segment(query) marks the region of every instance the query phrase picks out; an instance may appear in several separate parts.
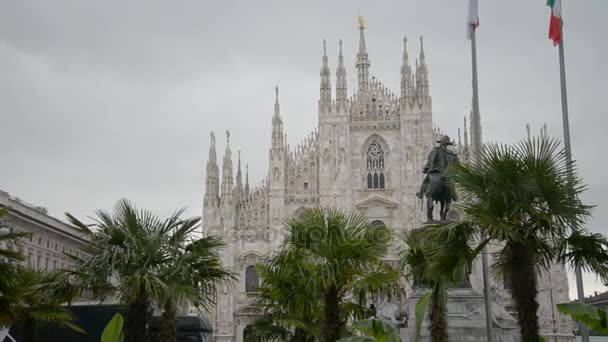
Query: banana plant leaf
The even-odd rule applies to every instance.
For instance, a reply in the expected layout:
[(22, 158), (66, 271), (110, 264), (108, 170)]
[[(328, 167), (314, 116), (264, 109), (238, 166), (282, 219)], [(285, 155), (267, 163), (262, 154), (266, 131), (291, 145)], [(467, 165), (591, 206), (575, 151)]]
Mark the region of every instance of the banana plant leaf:
[(576, 303), (557, 304), (559, 312), (569, 315), (578, 321), (583, 323), (596, 332), (604, 334), (608, 334), (608, 313), (595, 307), (588, 305)]
[(101, 338), (101, 342), (122, 342), (124, 338), (123, 332), (122, 332), (124, 321), (123, 317), (120, 313), (116, 313), (106, 326), (103, 331)]

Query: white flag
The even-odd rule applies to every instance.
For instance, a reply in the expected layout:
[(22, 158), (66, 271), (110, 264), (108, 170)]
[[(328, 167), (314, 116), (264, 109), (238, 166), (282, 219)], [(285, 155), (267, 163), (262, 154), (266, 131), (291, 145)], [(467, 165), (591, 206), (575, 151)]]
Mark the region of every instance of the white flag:
[(469, 5), (467, 23), (467, 39), (471, 39), (472, 35), (472, 31), (476, 29), (479, 25), (479, 4), (478, 0), (469, 0)]

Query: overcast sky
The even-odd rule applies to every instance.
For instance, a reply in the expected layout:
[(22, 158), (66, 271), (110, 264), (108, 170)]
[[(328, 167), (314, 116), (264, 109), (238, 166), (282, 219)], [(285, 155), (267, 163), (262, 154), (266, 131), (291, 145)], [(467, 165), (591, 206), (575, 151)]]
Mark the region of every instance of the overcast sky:
[[(251, 183), (256, 183), (266, 174), (275, 83), (280, 86), (281, 107), (289, 142), (294, 145), (316, 126), (322, 39), (326, 38), (333, 78), (337, 60), (338, 38), (343, 38), (350, 94), (354, 84), (354, 64), (358, 41), (357, 14), (365, 16), (367, 23), (366, 37), (372, 73), (398, 93), (403, 35), (408, 35), (411, 61), (419, 55), (418, 37), (424, 34), (435, 123), (454, 137), (471, 103), (470, 43), (465, 39), (466, 0), (336, 1), (318, 0), (296, 1), (81, 1), (41, 1), (7, 0), (0, 2), (0, 188), (33, 204), (47, 207), (52, 215), (62, 218), (65, 210), (84, 218), (98, 208), (109, 208), (123, 196), (164, 216), (177, 207), (189, 205), (191, 215), (200, 215), (204, 185), (204, 168), (208, 153), (210, 129), (217, 133), (220, 159), (225, 143), (224, 129), (231, 129), (233, 154), (242, 149), (244, 163), (250, 164)], [(512, 142), (525, 136), (526, 122), (537, 132), (546, 122), (551, 135), (562, 138), (557, 50), (547, 38), (549, 11), (544, 0), (481, 1), (481, 25), (478, 32), (480, 101), (484, 141)], [(589, 186), (584, 200), (597, 206), (589, 229), (608, 234), (608, 194), (606, 139), (608, 128), (606, 116), (608, 33), (606, 0), (563, 1), (568, 85), (574, 158), (578, 160), (580, 173)], [(605, 289), (591, 277), (587, 278), (586, 291)]]

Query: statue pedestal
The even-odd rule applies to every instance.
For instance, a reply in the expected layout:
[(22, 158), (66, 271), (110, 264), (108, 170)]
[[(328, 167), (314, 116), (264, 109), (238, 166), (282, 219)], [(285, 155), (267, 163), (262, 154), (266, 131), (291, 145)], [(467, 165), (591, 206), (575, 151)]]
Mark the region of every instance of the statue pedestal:
[[(486, 340), (486, 328), (484, 298), (482, 294), (471, 288), (458, 288), (449, 290), (447, 308), (448, 314), (448, 334), (450, 341), (467, 342), (477, 342)], [(504, 307), (501, 311), (493, 302), (493, 309), (495, 316), (493, 327), (494, 342), (520, 342), (519, 328), (513, 317), (504, 315)], [(420, 298), (429, 290), (427, 289), (417, 289), (408, 300), (406, 304), (406, 308), (409, 318), (407, 327), (400, 329), (400, 334), (403, 340), (408, 341), (413, 341), (415, 336), (415, 307)], [(422, 326), (421, 333), (421, 341), (430, 341), (428, 330), (428, 309)]]

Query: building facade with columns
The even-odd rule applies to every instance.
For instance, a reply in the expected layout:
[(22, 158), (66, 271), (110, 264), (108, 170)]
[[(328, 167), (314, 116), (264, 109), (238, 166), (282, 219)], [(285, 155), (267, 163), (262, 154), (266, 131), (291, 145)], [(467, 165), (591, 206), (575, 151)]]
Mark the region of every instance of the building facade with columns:
[[(348, 88), (341, 39), (339, 45), (334, 89), (324, 40), (320, 72), (320, 95), (318, 101), (318, 126), (296, 147), (288, 146), (279, 101), (279, 89), (275, 89), (275, 99), (269, 155), (268, 175), (256, 186), (250, 186), (247, 170), (243, 176), (240, 154), (235, 169), (228, 131), (223, 159), (218, 161), (215, 135), (211, 132), (211, 144), (206, 169), (206, 189), (203, 207), (204, 234), (224, 236), (228, 245), (223, 249), (223, 263), (239, 276), (236, 286), (221, 291), (216, 307), (207, 317), (213, 321), (215, 338), (219, 341), (242, 341), (245, 328), (260, 313), (251, 304), (260, 280), (254, 266), (281, 246), (283, 240), (282, 225), (285, 220), (298, 215), (307, 207), (333, 207), (348, 211), (357, 211), (366, 216), (373, 225), (384, 225), (399, 230), (420, 227), (426, 219), (423, 202), (415, 196), (423, 178), (422, 171), (428, 155), (441, 133), (433, 124), (432, 98), (430, 94), (429, 73), (423, 42), (420, 37), (418, 56), (412, 64), (404, 37), (400, 89), (397, 94), (370, 73), (372, 63), (367, 51), (364, 23), (359, 26), (360, 35), (355, 67), (357, 83), (354, 90)], [(549, 278), (550, 283), (543, 277), (540, 284), (551, 287), (551, 291), (541, 290), (539, 295), (541, 324), (545, 336), (550, 333), (572, 336), (570, 320), (552, 311), (551, 304), (568, 301), (568, 284), (566, 274), (562, 267), (556, 267)], [(463, 142), (459, 135), (454, 148), (461, 160), (466, 160), (469, 152), (469, 136), (465, 119)], [(472, 276), (471, 283), (474, 289), (483, 289), (478, 267)], [(496, 284), (508, 303), (508, 287)]]
[(52, 271), (57, 270), (70, 269), (74, 266), (74, 262), (68, 255), (75, 256), (81, 258), (86, 256), (82, 250), (88, 242), (81, 234), (69, 225), (49, 215), (45, 208), (32, 205), (4, 191), (0, 190), (0, 208), (8, 208), (8, 213), (0, 219), (0, 228), (4, 228), (11, 232), (23, 232), (31, 234), (29, 238), (20, 239), (20, 245), (21, 251), (25, 258), (22, 262), (24, 266), (35, 269)]

